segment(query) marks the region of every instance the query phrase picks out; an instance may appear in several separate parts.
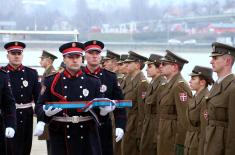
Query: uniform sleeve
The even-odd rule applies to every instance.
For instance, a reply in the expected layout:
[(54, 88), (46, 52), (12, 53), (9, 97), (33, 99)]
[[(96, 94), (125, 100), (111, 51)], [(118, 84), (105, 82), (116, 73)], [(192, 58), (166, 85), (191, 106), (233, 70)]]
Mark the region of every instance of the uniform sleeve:
[(192, 94), (190, 89), (189, 88), (186, 84), (182, 82), (183, 83), (179, 83), (178, 86), (175, 87), (174, 94), (175, 101), (177, 114), (177, 135), (176, 139), (178, 139), (178, 142), (175, 142), (179, 144), (184, 144), (185, 135), (188, 127), (187, 125), (186, 110), (188, 106), (188, 105), (192, 98)]
[(142, 81), (138, 88), (138, 94), (137, 98), (138, 98), (137, 102), (138, 106), (138, 111), (137, 124), (138, 122), (137, 127), (137, 138), (140, 138), (141, 136), (143, 124), (144, 116), (144, 97), (145, 97), (148, 85), (148, 82), (146, 81)]
[(37, 102), (39, 95), (41, 87), (41, 83), (39, 81), (39, 77), (37, 71), (35, 71), (34, 76), (34, 85), (32, 95), (33, 93), (33, 98), (35, 103), (37, 103)]
[(37, 120), (40, 121), (46, 122), (48, 121), (47, 117), (46, 117), (43, 109), (43, 105), (45, 105), (45, 102), (49, 101), (48, 98), (49, 100), (50, 92), (50, 84), (49, 79), (45, 79), (44, 82), (44, 83), (41, 88), (37, 102), (35, 105), (35, 112), (37, 116)]
[(225, 155), (234, 155), (235, 151), (235, 146), (234, 148), (235, 144), (235, 115), (234, 111), (235, 107), (234, 100), (235, 102), (235, 89), (234, 89), (230, 92), (229, 96), (228, 111), (228, 131), (227, 138), (225, 151)]
[[(114, 114), (115, 122), (115, 127), (118, 128), (123, 128), (121, 129), (125, 130), (126, 124), (127, 119), (126, 112), (125, 108), (116, 108), (113, 113)], [(120, 87), (120, 84), (118, 82), (116, 75), (115, 75), (113, 83), (114, 83), (113, 90), (113, 96), (112, 94), (113, 98), (111, 99), (118, 100), (123, 100), (124, 98), (124, 96)]]
[(11, 90), (9, 78), (7, 74), (5, 75), (7, 76), (2, 77), (2, 79), (4, 83), (3, 82), (2, 99), (2, 105), (3, 103), (2, 109), (5, 116), (5, 121), (6, 127), (11, 127), (15, 129), (16, 125), (16, 113), (15, 100), (14, 98)]

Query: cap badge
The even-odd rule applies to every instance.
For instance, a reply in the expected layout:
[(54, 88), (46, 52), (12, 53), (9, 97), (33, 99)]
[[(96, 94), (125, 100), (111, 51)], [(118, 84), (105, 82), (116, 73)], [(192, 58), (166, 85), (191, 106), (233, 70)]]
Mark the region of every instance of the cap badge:
[(93, 41), (94, 46), (96, 44), (98, 43), (95, 41)]
[(15, 42), (15, 46), (19, 45), (18, 44), (18, 42)]
[(74, 41), (72, 44), (72, 47), (76, 47), (76, 43)]

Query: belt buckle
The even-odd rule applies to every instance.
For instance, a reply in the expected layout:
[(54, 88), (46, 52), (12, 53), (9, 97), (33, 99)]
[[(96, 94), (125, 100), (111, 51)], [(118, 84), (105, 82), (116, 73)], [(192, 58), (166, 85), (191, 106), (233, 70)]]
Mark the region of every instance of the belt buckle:
[(79, 116), (72, 116), (72, 123), (79, 123)]

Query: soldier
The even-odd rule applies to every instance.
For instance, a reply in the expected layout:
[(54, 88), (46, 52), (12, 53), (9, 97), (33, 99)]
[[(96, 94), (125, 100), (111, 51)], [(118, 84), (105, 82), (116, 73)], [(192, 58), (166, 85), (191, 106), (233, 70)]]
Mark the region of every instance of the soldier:
[(151, 78), (152, 79), (148, 86), (145, 98), (144, 99), (144, 115), (143, 128), (141, 136), (140, 149), (140, 155), (147, 155), (145, 154), (152, 155), (156, 155), (157, 153), (157, 134), (159, 118), (158, 113), (158, 105), (157, 100), (159, 92), (160, 94), (161, 87), (165, 84), (165, 80), (163, 76), (160, 75), (160, 68), (159, 70), (161, 56), (156, 54), (151, 54), (147, 62), (146, 61), (147, 67), (147, 76)]
[(117, 54), (109, 50), (107, 50), (106, 58), (105, 56), (103, 60), (103, 65), (105, 69), (111, 71), (115, 73), (117, 73), (118, 67), (117, 68), (118, 64), (117, 63), (120, 58), (120, 55)]
[(211, 45), (213, 50), (211, 55), (212, 59), (210, 62), (212, 66), (213, 71), (217, 74), (218, 78), (214, 85), (210, 91), (208, 98), (206, 100), (208, 111), (208, 124), (206, 128), (205, 143), (204, 148), (204, 155), (234, 155), (235, 151), (235, 140), (234, 142), (235, 136), (235, 115), (234, 111), (235, 107), (234, 100), (235, 102), (235, 87), (234, 74), (232, 74), (232, 67), (234, 63), (235, 52), (235, 48), (231, 46), (224, 44), (215, 42)]
[(164, 87), (163, 91), (159, 94), (160, 106), (159, 110), (160, 112), (160, 116), (158, 134), (157, 149), (158, 155), (175, 155), (175, 154), (179, 155), (183, 154), (184, 150), (184, 144), (187, 127), (186, 124), (186, 119), (185, 117), (187, 105), (190, 100), (192, 96), (191, 91), (189, 87), (181, 75), (181, 71), (185, 63), (188, 63), (188, 61), (180, 57), (168, 50), (166, 50), (166, 54), (162, 61), (160, 66), (161, 74), (165, 76), (167, 80), (167, 84)]
[(144, 102), (143, 100), (146, 94), (146, 90), (148, 85), (146, 78), (141, 70), (143, 69), (145, 64), (144, 63), (147, 59), (147, 58), (138, 54), (134, 52), (130, 51), (128, 57), (125, 61), (128, 65), (128, 81), (127, 79), (125, 90), (124, 88), (125, 99), (130, 100), (132, 100), (133, 104), (131, 108), (127, 110), (127, 120), (126, 133), (124, 137), (122, 145), (123, 145), (123, 155), (135, 155), (139, 154), (139, 147), (141, 134), (143, 119)]
[(13, 95), (16, 101), (16, 111), (17, 125), (15, 137), (7, 142), (8, 154), (21, 155), (29, 155), (31, 151), (32, 141), (33, 119), (33, 115), (34, 113), (33, 108), (33, 104), (37, 101), (40, 90), (40, 85), (37, 71), (28, 67), (22, 65), (23, 55), (23, 50), (25, 47), (25, 43), (14, 41), (16, 42), (11, 42), (7, 43), (4, 47), (8, 52), (7, 57), (10, 63), (6, 66), (4, 68), (9, 74)]
[[(44, 50), (43, 50), (42, 54), (40, 58), (41, 58), (40, 64), (45, 70), (42, 76), (42, 79), (41, 83), (43, 83), (45, 77), (54, 74), (56, 72), (54, 66), (53, 68), (53, 63), (55, 59), (57, 59), (58, 58), (54, 55)], [(38, 122), (35, 128), (34, 135), (35, 136), (39, 136), (38, 139), (41, 140), (46, 140), (47, 147), (47, 151), (48, 155), (50, 154), (50, 145), (49, 141), (48, 128), (47, 124), (46, 124), (42, 121), (38, 120)]]
[[(7, 73), (2, 69), (0, 67), (0, 89), (0, 99), (1, 97), (0, 104), (1, 108), (0, 109), (0, 154), (2, 155), (6, 155), (6, 138), (13, 138), (15, 133), (16, 123), (16, 113), (15, 100), (12, 94), (9, 77)], [(5, 136), (4, 134), (5, 132)]]
[(97, 125), (97, 118), (96, 113), (102, 112), (105, 113), (106, 111), (99, 110), (98, 108), (84, 112), (79, 109), (74, 109), (70, 108), (68, 109), (54, 108), (53, 109), (51, 105), (48, 109), (43, 108), (46, 102), (59, 102), (86, 101), (90, 101), (96, 98), (102, 97), (102, 95), (99, 90), (100, 90), (100, 81), (96, 77), (82, 72), (81, 68), (82, 62), (82, 56), (84, 49), (84, 44), (77, 42), (71, 42), (62, 45), (59, 49), (63, 56), (63, 60), (65, 64), (65, 69), (63, 72), (59, 72), (53, 75), (46, 77), (43, 85), (41, 91), (38, 103), (35, 109), (37, 115), (40, 120), (43, 120), (47, 123), (49, 123), (49, 134), (51, 154), (52, 155), (101, 155), (101, 149), (98, 132)]
[[(103, 48), (104, 48), (104, 44), (101, 42), (96, 40), (92, 40), (85, 43), (85, 58), (87, 62), (87, 66), (84, 68), (84, 72), (97, 76), (98, 76), (101, 82), (101, 90), (100, 90), (104, 95), (104, 97), (114, 100), (121, 100), (123, 99), (123, 95), (120, 87), (118, 84), (117, 78), (116, 74), (105, 69), (100, 68), (101, 55), (99, 54), (101, 53)], [(101, 139), (102, 151), (102, 155), (112, 155), (113, 153), (112, 126), (110, 115), (107, 115), (107, 113), (100, 113), (99, 117), (100, 119), (101, 124), (99, 128), (99, 134)], [(115, 122), (116, 130), (115, 128), (116, 142), (118, 142), (123, 137), (125, 128), (126, 120), (126, 113), (125, 109), (116, 109), (113, 111), (114, 115)], [(112, 109), (109, 110), (112, 111)]]
[(190, 75), (191, 76), (191, 80), (189, 81), (191, 90), (195, 91), (195, 93), (191, 101), (190, 101), (186, 111), (186, 116), (188, 124), (188, 127), (186, 135), (185, 142), (184, 155), (196, 155), (200, 154), (201, 155), (201, 152), (200, 152), (202, 148), (199, 147), (199, 141), (203, 141), (204, 137), (206, 120), (202, 117), (201, 116), (201, 112), (202, 112), (205, 105), (205, 97), (208, 95), (209, 91), (207, 87), (213, 83), (212, 73), (212, 69), (206, 67), (200, 66), (195, 66)]

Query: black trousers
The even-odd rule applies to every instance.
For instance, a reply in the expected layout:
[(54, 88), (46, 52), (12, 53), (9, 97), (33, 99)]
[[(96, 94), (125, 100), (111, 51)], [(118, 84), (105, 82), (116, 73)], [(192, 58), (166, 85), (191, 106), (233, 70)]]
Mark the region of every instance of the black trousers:
[(78, 123), (68, 123), (52, 121), (49, 125), (50, 146), (51, 150), (51, 155), (101, 155), (101, 148), (99, 136), (97, 126), (93, 119), (89, 121)]
[(25, 109), (17, 110), (17, 115), (16, 113), (17, 119), (17, 126), (14, 138), (10, 139), (7, 139), (7, 155), (30, 155), (32, 144), (33, 125), (33, 110), (30, 108)]

